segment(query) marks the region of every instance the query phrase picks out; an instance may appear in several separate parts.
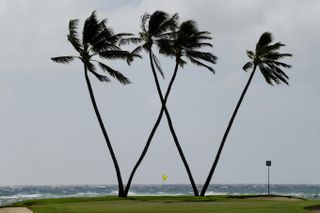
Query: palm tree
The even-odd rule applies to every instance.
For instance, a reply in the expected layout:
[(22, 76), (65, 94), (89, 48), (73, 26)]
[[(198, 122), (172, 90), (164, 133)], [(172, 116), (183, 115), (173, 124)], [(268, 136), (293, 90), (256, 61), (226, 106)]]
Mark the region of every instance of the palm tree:
[[(158, 39), (157, 43), (160, 49), (159, 52), (165, 55), (175, 58), (176, 64), (174, 70), (173, 75), (168, 86), (165, 96), (165, 104), (166, 102), (171, 90), (173, 84), (175, 80), (179, 66), (182, 67), (187, 63), (185, 59), (187, 59), (192, 63), (199, 66), (204, 67), (210, 71), (214, 74), (214, 69), (210, 66), (202, 62), (212, 63), (210, 64), (216, 64), (217, 57), (212, 54), (213, 53), (200, 51), (197, 49), (204, 47), (212, 47), (212, 44), (205, 40), (211, 40), (210, 32), (198, 30), (197, 23), (193, 20), (189, 20), (180, 24), (178, 31), (168, 35), (168, 38)], [(163, 111), (164, 107), (160, 110)], [(199, 194), (195, 194), (196, 196)]]
[(139, 33), (139, 37), (127, 39), (122, 40), (122, 44), (126, 44), (131, 42), (137, 44), (143, 43), (133, 50), (131, 54), (135, 55), (139, 54), (143, 49), (148, 53), (150, 62), (151, 69), (158, 93), (162, 106), (161, 110), (148, 138), (145, 146), (129, 177), (128, 182), (126, 186), (125, 193), (128, 193), (135, 173), (142, 161), (147, 152), (157, 128), (161, 120), (163, 112), (165, 112), (168, 122), (169, 128), (173, 136), (175, 144), (176, 145), (185, 167), (194, 192), (196, 196), (199, 194), (197, 189), (188, 164), (186, 160), (174, 130), (170, 115), (166, 107), (167, 96), (164, 98), (161, 90), (159, 80), (156, 72), (156, 68), (160, 73), (163, 77), (163, 73), (159, 62), (152, 49), (153, 45), (157, 40), (165, 38), (169, 35), (175, 30), (177, 25), (178, 15), (176, 14), (170, 17), (168, 14), (162, 11), (155, 11), (152, 15), (145, 13), (142, 17), (142, 22), (141, 26), (142, 32)]
[(256, 46), (255, 52), (247, 49), (247, 54), (250, 59), (250, 61), (245, 64), (242, 68), (246, 71), (251, 68), (253, 68), (247, 83), (242, 93), (230, 120), (221, 142), (216, 156), (200, 195), (204, 196), (207, 189), (209, 185), (214, 172), (217, 165), (224, 145), (236, 115), (244, 97), (251, 82), (257, 67), (260, 70), (265, 79), (268, 84), (273, 85), (274, 83), (279, 84), (284, 83), (288, 85), (288, 77), (283, 70), (283, 68), (290, 68), (291, 66), (278, 60), (287, 57), (291, 57), (293, 54), (285, 53), (280, 53), (278, 50), (285, 45), (280, 42), (275, 43), (271, 45), (272, 39), (272, 34), (268, 32), (264, 32), (261, 36)]
[(119, 34), (115, 34), (110, 28), (106, 26), (106, 19), (100, 21), (97, 19), (95, 11), (85, 21), (82, 33), (83, 36), (81, 41), (78, 35), (77, 29), (78, 29), (78, 19), (70, 20), (69, 25), (69, 31), (68, 40), (79, 54), (76, 56), (63, 56), (50, 58), (55, 62), (66, 64), (76, 59), (80, 59), (82, 61), (84, 68), (84, 73), (87, 86), (92, 104), (105, 140), (109, 151), (111, 155), (116, 172), (119, 190), (118, 195), (123, 198), (124, 188), (120, 168), (105, 127), (98, 109), (88, 73), (92, 74), (99, 80), (103, 82), (109, 82), (110, 78), (105, 75), (99, 74), (96, 70), (95, 64), (98, 64), (101, 69), (114, 78), (116, 78), (120, 83), (125, 85), (130, 83), (129, 79), (118, 71), (103, 63), (95, 59), (94, 56), (98, 56), (104, 59), (126, 59), (133, 56), (127, 51), (121, 50), (117, 43), (125, 36), (130, 35), (125, 33)]

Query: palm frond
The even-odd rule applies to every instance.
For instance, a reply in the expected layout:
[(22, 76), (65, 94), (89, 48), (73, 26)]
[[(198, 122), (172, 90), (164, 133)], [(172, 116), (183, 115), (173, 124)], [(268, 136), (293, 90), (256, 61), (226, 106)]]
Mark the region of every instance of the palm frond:
[(82, 46), (79, 41), (76, 40), (69, 35), (67, 35), (68, 40), (76, 50), (80, 53), (82, 50)]
[(141, 28), (143, 32), (147, 32), (148, 31), (147, 27), (148, 29), (148, 22), (150, 18), (151, 15), (147, 13), (145, 13), (145, 14), (141, 16)]
[(259, 68), (265, 78), (266, 82), (271, 85), (273, 85), (273, 83), (278, 84), (284, 83), (288, 85), (289, 84), (288, 81), (289, 78), (281, 69), (276, 66), (269, 64), (259, 64)]
[(96, 72), (96, 68), (94, 64), (90, 62), (84, 62), (86, 67), (87, 67), (88, 70), (92, 72)]
[(272, 75), (270, 71), (270, 69), (269, 69), (263, 64), (258, 64), (258, 66), (267, 83), (271, 85), (273, 85), (272, 81), (272, 77), (271, 77)]
[(191, 57), (188, 58), (190, 61), (191, 62), (196, 65), (205, 67), (206, 68), (214, 74), (215, 74), (215, 70), (211, 67), (203, 63), (198, 60), (195, 59)]
[(97, 53), (106, 50), (118, 50), (120, 49), (117, 43), (119, 40), (121, 38), (116, 36), (111, 28), (106, 26), (105, 22), (107, 21), (104, 19), (99, 23), (97, 28), (96, 31), (96, 35), (94, 35), (92, 36), (92, 40), (89, 42), (92, 46), (92, 50)]
[(126, 85), (124, 84), (129, 84), (131, 83), (130, 80), (118, 71), (117, 71), (106, 65), (104, 63), (98, 62), (98, 64), (101, 68), (102, 70), (107, 72), (113, 77), (117, 79), (120, 83)]
[(279, 66), (285, 68), (291, 68), (292, 66), (288, 64), (281, 62), (273, 60), (265, 59), (263, 59), (262, 62), (264, 63), (273, 64), (277, 66)]
[(123, 45), (136, 44), (134, 45), (140, 44), (143, 40), (142, 38), (138, 37), (132, 37), (128, 38), (123, 38), (119, 41), (119, 45), (121, 46)]
[(193, 43), (197, 43), (202, 42), (205, 40), (212, 40), (211, 33), (206, 31), (197, 32), (196, 30), (195, 32), (189, 31), (191, 32), (187, 32), (189, 33), (185, 35), (188, 35), (189, 42)]
[(292, 54), (288, 53), (271, 52), (270, 52), (266, 54), (262, 57), (269, 60), (277, 60), (281, 59), (285, 57), (292, 57)]
[(178, 33), (181, 33), (183, 35), (191, 35), (200, 36), (197, 24), (194, 20), (188, 20), (186, 21), (185, 21), (180, 24), (179, 31)]
[(258, 49), (265, 46), (269, 45), (272, 41), (273, 40), (272, 35), (271, 33), (267, 32), (266, 32), (262, 34), (256, 46), (256, 53)]
[(280, 84), (282, 82), (288, 85), (289, 84), (287, 80), (289, 79), (289, 78), (282, 69), (277, 66), (276, 66), (272, 64), (267, 64), (267, 65), (272, 71), (272, 73), (279, 81), (275, 83)]
[(130, 55), (127, 59), (127, 63), (130, 65), (133, 61), (135, 57), (142, 58), (142, 56), (140, 54), (143, 48), (141, 47), (143, 46), (140, 46), (136, 47), (132, 52), (131, 50)]
[[(193, 47), (197, 48), (198, 44), (205, 43), (202, 41), (207, 40), (208, 40), (207, 36), (206, 38), (201, 38), (193, 36), (191, 37), (190, 37), (183, 39), (187, 42), (184, 42), (184, 46), (188, 48), (195, 48)], [(211, 44), (210, 46), (212, 46)]]
[(92, 45), (91, 49), (96, 53), (108, 50), (120, 50), (120, 47), (118, 45), (116, 40), (112, 40), (110, 36), (102, 36), (101, 34), (97, 37), (96, 37), (95, 41)]
[(76, 58), (73, 56), (62, 56), (58, 57), (52, 57), (51, 60), (58, 63), (66, 64), (74, 60)]
[(286, 45), (280, 42), (277, 42), (277, 43), (270, 45), (266, 46), (263, 48), (265, 51), (266, 52), (275, 51), (280, 49), (280, 48), (285, 46)]
[(249, 69), (253, 67), (253, 63), (251, 62), (247, 62), (243, 67), (242, 69), (247, 72), (248, 70)]
[(255, 54), (253, 51), (249, 50), (247, 50), (247, 55), (250, 59), (254, 60)]
[(187, 49), (194, 50), (204, 47), (212, 47), (213, 45), (205, 40), (212, 40), (212, 37), (210, 36), (210, 32), (206, 31), (199, 31), (198, 28), (197, 23), (193, 20), (189, 20), (184, 22), (180, 25), (179, 32), (178, 30), (176, 41), (177, 45)]
[[(112, 31), (112, 35), (108, 38), (109, 41), (115, 44), (118, 43), (123, 39), (129, 36), (133, 36), (133, 34), (129, 33), (122, 33), (114, 34)], [(111, 30), (110, 27), (109, 30)]]
[(87, 63), (85, 63), (85, 65), (90, 72), (100, 81), (105, 82), (110, 82), (110, 80), (107, 76), (103, 75), (100, 74), (96, 72), (96, 69), (93, 63), (89, 62)]
[(73, 19), (69, 21), (69, 35), (67, 36), (69, 41), (78, 52), (81, 52), (82, 48), (82, 46), (80, 42), (80, 38), (79, 40), (78, 35), (77, 28), (78, 30), (78, 24), (79, 20), (77, 19)]
[(107, 76), (99, 74), (98, 73), (94, 71), (90, 71), (99, 81), (104, 82), (110, 82), (111, 81)]
[(196, 33), (195, 31), (195, 36), (198, 37), (203, 37), (201, 36), (205, 37), (209, 37), (207, 38), (211, 39), (211, 35), (210, 37), (211, 33), (208, 31), (197, 31)]
[(176, 50), (174, 46), (174, 41), (169, 39), (158, 39), (156, 42), (156, 43), (159, 48), (159, 53), (163, 54), (167, 56), (175, 56), (176, 54)]
[[(173, 30), (171, 31), (160, 34), (162, 35), (160, 36), (159, 39), (166, 39), (174, 38), (178, 32), (179, 31)], [(154, 39), (157, 40), (158, 40), (158, 38), (156, 38)]]
[[(179, 17), (177, 13), (175, 14), (170, 18), (162, 22), (158, 27), (156, 32), (154, 33), (159, 36), (168, 36), (167, 35), (169, 34), (165, 33), (166, 31), (167, 32), (169, 29), (172, 33), (173, 30), (174, 32), (177, 27), (178, 23), (178, 21)], [(164, 35), (164, 33), (166, 34)]]
[(186, 47), (192, 49), (197, 49), (205, 47), (212, 47), (214, 46), (210, 43), (204, 42), (193, 42), (191, 43), (192, 42), (188, 43), (187, 42)]
[(124, 37), (133, 36), (133, 34), (131, 33), (118, 33), (113, 36), (116, 37), (120, 39), (122, 39)]
[(164, 75), (161, 67), (160, 62), (159, 60), (153, 52), (151, 53), (152, 55), (152, 60), (156, 67), (156, 68), (163, 78), (164, 78)]
[(163, 23), (169, 20), (169, 16), (166, 12), (160, 11), (156, 11), (150, 16), (148, 26), (148, 31), (151, 35), (156, 36), (164, 32), (164, 31), (165, 30), (160, 28)]
[(94, 44), (91, 48), (91, 49), (94, 53), (99, 54), (99, 52), (108, 51), (117, 51), (122, 49), (117, 45), (104, 40), (101, 40), (101, 41)]
[(100, 57), (107, 59), (127, 59), (127, 58), (132, 56), (130, 52), (122, 50), (105, 50), (107, 51), (103, 51), (98, 53)]
[(91, 15), (85, 21), (83, 31), (83, 45), (92, 44), (95, 39), (98, 35), (101, 29), (101, 23), (103, 23), (106, 21), (104, 19), (103, 22), (100, 22), (100, 26), (99, 24), (99, 20), (98, 20), (96, 15), (96, 11), (93, 11)]
[(79, 20), (77, 19), (71, 19), (69, 22), (69, 35), (72, 37), (78, 37), (78, 31), (77, 33)]
[(214, 54), (208, 52), (204, 52), (192, 50), (193, 51), (186, 50), (186, 55), (187, 57), (191, 57), (195, 59), (200, 59), (207, 62), (214, 64), (216, 64), (217, 58), (217, 57), (213, 55)]
[(135, 49), (131, 51), (131, 55), (140, 55), (141, 52), (143, 48), (142, 46), (139, 46), (135, 48)]

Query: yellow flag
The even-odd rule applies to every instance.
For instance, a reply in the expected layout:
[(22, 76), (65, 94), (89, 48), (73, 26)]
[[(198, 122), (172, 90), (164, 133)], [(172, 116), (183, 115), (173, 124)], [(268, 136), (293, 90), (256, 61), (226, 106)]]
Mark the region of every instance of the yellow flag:
[(167, 175), (162, 175), (162, 180), (165, 181), (167, 180)]

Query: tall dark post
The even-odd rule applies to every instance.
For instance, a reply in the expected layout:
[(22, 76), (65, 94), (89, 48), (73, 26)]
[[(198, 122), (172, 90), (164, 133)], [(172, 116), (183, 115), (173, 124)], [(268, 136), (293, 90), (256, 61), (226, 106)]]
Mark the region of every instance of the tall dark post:
[(270, 171), (271, 161), (267, 160), (269, 161), (266, 161), (266, 165), (268, 168), (268, 187), (267, 185), (268, 191), (268, 195), (270, 195)]

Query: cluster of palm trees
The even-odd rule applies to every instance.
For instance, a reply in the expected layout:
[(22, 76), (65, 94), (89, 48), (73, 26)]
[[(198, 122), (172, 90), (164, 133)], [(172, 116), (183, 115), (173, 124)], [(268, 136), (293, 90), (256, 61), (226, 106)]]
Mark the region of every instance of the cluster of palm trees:
[[(272, 44), (272, 35), (267, 32), (263, 33), (256, 45), (255, 51), (247, 51), (250, 61), (244, 65), (243, 69), (246, 71), (252, 68), (250, 76), (233, 113), (216, 155), (208, 176), (199, 194), (199, 192), (173, 126), (172, 120), (166, 105), (168, 99), (179, 68), (184, 66), (188, 61), (194, 64), (204, 68), (214, 73), (212, 65), (216, 63), (217, 59), (212, 53), (201, 51), (203, 47), (212, 48), (210, 32), (199, 30), (197, 24), (194, 20), (189, 20), (179, 23), (179, 19), (178, 14), (170, 15), (162, 11), (156, 11), (151, 14), (145, 13), (141, 18), (141, 31), (138, 36), (128, 33), (115, 33), (106, 24), (106, 20), (98, 20), (95, 10), (85, 21), (82, 33), (82, 38), (79, 37), (78, 28), (78, 19), (70, 20), (68, 40), (73, 46), (78, 53), (75, 55), (70, 55), (50, 58), (55, 62), (66, 64), (76, 59), (80, 59), (83, 62), (85, 78), (91, 101), (114, 165), (117, 177), (118, 185), (118, 197), (127, 197), (132, 181), (137, 170), (147, 152), (156, 131), (164, 114), (165, 114), (169, 128), (180, 156), (185, 168), (195, 196), (204, 196), (209, 185), (220, 157), (224, 145), (236, 115), (257, 68), (259, 68), (267, 83), (272, 85), (274, 83), (278, 84), (283, 83), (288, 84), (288, 76), (283, 72), (282, 68), (289, 68), (291, 66), (278, 60), (291, 55), (287, 53), (279, 53), (279, 49), (285, 45), (279, 42)], [(120, 168), (98, 108), (94, 95), (89, 76), (90, 73), (101, 81), (106, 82), (110, 82), (110, 76), (116, 79), (122, 84), (129, 84), (131, 81), (120, 72), (95, 58), (106, 59), (120, 59), (125, 60), (129, 64), (137, 58), (142, 58), (140, 54), (145, 50), (149, 57), (150, 65), (159, 98), (161, 102), (161, 109), (152, 129), (148, 137), (144, 148), (138, 160), (133, 168), (126, 185), (124, 185)], [(172, 58), (175, 60), (175, 66), (166, 92), (162, 93), (160, 86), (158, 75), (165, 76), (153, 48), (157, 48), (159, 53)], [(122, 49), (122, 46), (128, 44), (137, 45), (135, 49), (131, 52)], [(98, 72), (95, 65), (97, 64), (104, 73)]]

